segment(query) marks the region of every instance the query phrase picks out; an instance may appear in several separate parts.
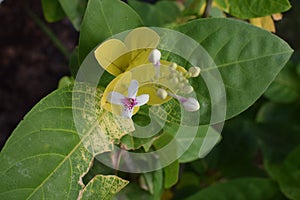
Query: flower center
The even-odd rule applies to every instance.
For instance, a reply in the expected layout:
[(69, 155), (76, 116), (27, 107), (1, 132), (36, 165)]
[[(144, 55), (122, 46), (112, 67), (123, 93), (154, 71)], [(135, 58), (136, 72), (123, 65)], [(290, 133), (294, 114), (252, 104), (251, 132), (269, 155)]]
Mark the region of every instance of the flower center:
[(136, 106), (138, 102), (137, 102), (135, 98), (125, 98), (121, 100), (123, 101), (122, 102), (125, 108), (131, 110), (132, 110), (134, 106)]

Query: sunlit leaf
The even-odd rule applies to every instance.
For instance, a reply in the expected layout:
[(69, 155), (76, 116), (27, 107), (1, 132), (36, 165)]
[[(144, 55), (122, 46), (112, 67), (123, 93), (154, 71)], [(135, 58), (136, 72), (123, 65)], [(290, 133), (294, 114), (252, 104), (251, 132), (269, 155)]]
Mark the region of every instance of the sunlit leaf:
[(101, 175), (97, 175), (90, 181), (82, 191), (81, 197), (78, 199), (85, 200), (93, 200), (97, 199), (106, 200), (111, 200), (113, 196), (117, 193), (128, 184), (128, 181), (122, 179), (116, 176), (110, 175), (105, 175), (107, 176)]
[[(49, 95), (35, 106), (18, 126), (2, 150), (0, 156), (0, 199), (76, 199), (81, 188), (79, 184), (81, 177), (89, 168), (94, 154), (110, 151), (113, 139), (120, 139), (127, 132), (129, 127), (110, 113), (92, 103), (101, 99), (102, 91), (85, 84), (78, 84), (73, 90), (73, 86), (63, 88), (56, 91)], [(72, 102), (72, 95), (75, 97)]]

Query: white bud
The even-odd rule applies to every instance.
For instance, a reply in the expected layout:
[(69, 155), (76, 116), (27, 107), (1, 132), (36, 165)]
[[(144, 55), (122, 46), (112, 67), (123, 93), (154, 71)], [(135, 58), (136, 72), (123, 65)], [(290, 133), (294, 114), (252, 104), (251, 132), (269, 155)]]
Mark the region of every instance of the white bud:
[(149, 61), (150, 62), (154, 64), (159, 64), (161, 56), (161, 52), (157, 49), (153, 49), (149, 55), (148, 59)]
[(178, 84), (179, 82), (179, 81), (177, 77), (173, 77), (171, 80), (173, 83)]
[(176, 70), (176, 69), (178, 65), (175, 63), (171, 63), (169, 66), (171, 70)]
[(169, 93), (165, 90), (161, 88), (159, 90), (158, 88), (156, 95), (163, 100), (167, 98), (168, 94)]
[(194, 90), (192, 86), (188, 85), (189, 86), (185, 86), (184, 89), (183, 89), (186, 94), (191, 94), (189, 93), (193, 92), (193, 90)]
[(201, 71), (202, 70), (198, 67), (192, 67), (190, 68), (189, 69), (190, 74), (191, 72), (191, 77), (195, 77), (199, 76), (199, 75)]
[(200, 106), (199, 102), (194, 98), (192, 97), (190, 97), (188, 98), (183, 101), (182, 100), (182, 104), (185, 110), (189, 112), (193, 112), (199, 110)]

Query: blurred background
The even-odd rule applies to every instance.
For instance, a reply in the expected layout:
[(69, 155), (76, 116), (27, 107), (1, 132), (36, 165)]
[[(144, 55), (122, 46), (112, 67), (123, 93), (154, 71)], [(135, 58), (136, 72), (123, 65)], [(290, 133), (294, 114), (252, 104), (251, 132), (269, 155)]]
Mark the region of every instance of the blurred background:
[[(67, 19), (53, 23), (47, 23), (44, 19), (42, 12), (41, 0), (29, 0), (25, 1), (19, 0), (4, 0), (0, 5), (0, 89), (0, 150), (13, 130), (26, 114), (38, 101), (57, 88), (58, 82), (61, 77), (69, 74), (67, 54), (75, 47), (78, 42), (79, 35)], [(297, 53), (300, 47), (300, 11), (300, 4), (299, 0), (291, 0), (292, 9), (283, 15), (283, 20), (276, 22), (276, 34), (288, 42)], [(49, 30), (54, 34), (63, 45), (63, 49), (58, 48), (49, 38)], [(148, 0), (148, 2), (155, 3), (155, 0)]]

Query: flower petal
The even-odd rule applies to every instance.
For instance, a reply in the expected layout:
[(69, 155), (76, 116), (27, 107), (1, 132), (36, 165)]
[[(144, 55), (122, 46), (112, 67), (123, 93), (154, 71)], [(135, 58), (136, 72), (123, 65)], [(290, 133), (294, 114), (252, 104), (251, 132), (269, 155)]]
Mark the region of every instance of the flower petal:
[(139, 85), (137, 80), (132, 80), (128, 89), (128, 97), (131, 98), (135, 98), (137, 94), (138, 89), (138, 85)]
[(133, 114), (133, 109), (123, 109), (122, 112), (122, 117), (127, 118), (131, 118)]
[(109, 93), (107, 97), (107, 99), (110, 103), (118, 105), (123, 105), (122, 100), (123, 99), (126, 97), (118, 92), (115, 92), (113, 91)]
[(137, 97), (136, 98), (136, 102), (137, 102), (136, 106), (140, 106), (146, 104), (149, 100), (149, 95), (148, 94), (145, 94), (141, 95)]
[(129, 64), (130, 59), (130, 55), (129, 51), (123, 42), (119, 40), (115, 39), (111, 39), (102, 43), (94, 52), (96, 60), (98, 61), (99, 65), (111, 74), (116, 76), (120, 74), (125, 71)]
[(125, 69), (128, 71), (130, 69), (140, 65), (148, 62), (148, 56), (150, 52), (158, 46), (160, 39), (159, 35), (156, 32), (149, 28), (143, 27), (139, 28), (137, 28), (130, 32), (125, 39), (124, 43), (125, 43), (126, 47), (131, 51), (131, 59), (129, 68)]
[[(153, 49), (157, 47), (159, 43), (160, 39), (159, 35), (156, 32), (149, 28), (145, 27), (141, 27), (133, 30), (129, 33), (125, 39), (124, 43), (130, 50), (131, 51), (136, 50), (149, 49)], [(132, 56), (133, 60), (139, 54), (134, 54), (138, 52), (133, 52)]]

